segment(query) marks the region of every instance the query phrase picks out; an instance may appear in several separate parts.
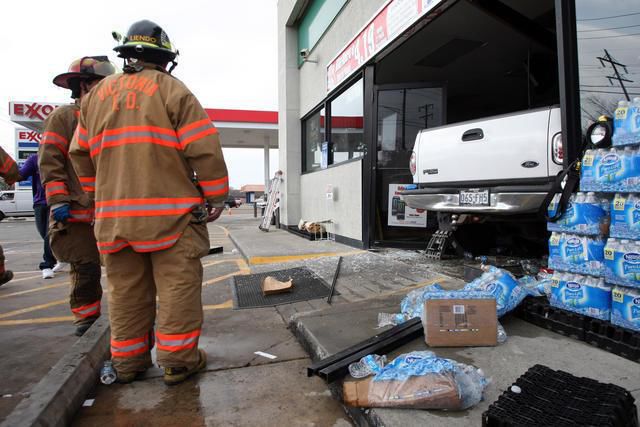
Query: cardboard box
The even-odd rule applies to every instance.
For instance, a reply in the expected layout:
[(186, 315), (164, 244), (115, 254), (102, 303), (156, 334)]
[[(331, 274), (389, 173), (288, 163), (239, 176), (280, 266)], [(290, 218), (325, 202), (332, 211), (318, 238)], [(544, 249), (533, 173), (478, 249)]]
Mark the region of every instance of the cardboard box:
[(424, 309), (425, 313), (423, 320), (426, 344), (432, 347), (493, 346), (497, 345), (497, 324), (496, 303), (495, 299), (434, 299), (426, 301)]

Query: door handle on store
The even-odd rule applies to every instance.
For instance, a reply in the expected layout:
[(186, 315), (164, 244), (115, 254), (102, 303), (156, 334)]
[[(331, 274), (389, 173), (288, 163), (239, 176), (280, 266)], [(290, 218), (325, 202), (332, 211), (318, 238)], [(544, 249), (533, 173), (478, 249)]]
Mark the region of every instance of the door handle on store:
[(470, 141), (479, 140), (484, 138), (483, 130), (479, 128), (475, 128), (464, 132), (462, 136), (462, 141), (465, 142)]

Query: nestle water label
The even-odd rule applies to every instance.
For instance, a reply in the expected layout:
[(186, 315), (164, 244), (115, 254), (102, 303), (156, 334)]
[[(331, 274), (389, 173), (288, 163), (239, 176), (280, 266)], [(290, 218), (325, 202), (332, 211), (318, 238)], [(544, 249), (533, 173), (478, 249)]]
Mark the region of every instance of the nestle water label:
[(602, 280), (591, 276), (575, 275), (567, 275), (552, 279), (549, 298), (551, 305), (585, 315), (603, 320), (609, 320), (610, 316), (611, 300), (611, 287), (604, 284)]
[(640, 179), (638, 171), (640, 171), (640, 153), (638, 149), (628, 146), (608, 149), (588, 150), (583, 158), (581, 169), (580, 189), (583, 191), (612, 192), (633, 192), (640, 191)]
[(605, 241), (599, 238), (569, 234), (552, 233), (549, 242), (549, 258), (548, 263), (549, 267), (557, 270), (589, 275), (598, 276), (602, 274)]
[(599, 191), (599, 186), (596, 181), (596, 175), (597, 165), (599, 164), (599, 160), (604, 154), (604, 150), (594, 150), (590, 149), (586, 150), (582, 160), (580, 174), (581, 172), (580, 183), (580, 188), (584, 191)]
[(633, 115), (628, 101), (619, 101), (618, 106), (615, 111), (614, 118), (612, 142), (614, 146), (626, 145), (632, 143), (631, 121)]
[(640, 239), (640, 197), (632, 194), (623, 194), (617, 193), (611, 202), (610, 217), (610, 236), (615, 238), (636, 239)]
[[(607, 220), (608, 214), (604, 207), (608, 205), (606, 202), (603, 206), (602, 201), (595, 196), (595, 193), (578, 193), (570, 198), (565, 211), (561, 218), (554, 222), (548, 222), (547, 227), (548, 231), (556, 231), (576, 234), (593, 235), (598, 235), (603, 234), (603, 227)], [(560, 194), (556, 194), (553, 199), (548, 208), (549, 214), (552, 215), (557, 211), (560, 197)]]
[(640, 290), (616, 286), (612, 291), (611, 323), (636, 331), (640, 331)]
[(604, 275), (608, 283), (632, 287), (640, 287), (640, 246), (635, 242), (627, 240), (617, 240), (612, 238), (608, 240), (604, 250)]

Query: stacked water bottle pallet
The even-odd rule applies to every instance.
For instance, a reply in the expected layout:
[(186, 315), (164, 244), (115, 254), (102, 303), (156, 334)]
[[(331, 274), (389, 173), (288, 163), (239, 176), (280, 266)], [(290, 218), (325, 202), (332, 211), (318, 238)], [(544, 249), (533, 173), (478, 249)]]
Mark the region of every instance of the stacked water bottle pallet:
[[(604, 320), (631, 330), (640, 331), (640, 147), (640, 98), (636, 98), (630, 108), (628, 101), (621, 101), (615, 114), (612, 148), (586, 150), (581, 165), (580, 189), (589, 193), (578, 193), (571, 198), (565, 213), (557, 222), (549, 223), (548, 229), (553, 232), (549, 242), (549, 266), (557, 271), (553, 279), (550, 300), (552, 305), (598, 319)], [(550, 213), (556, 212), (559, 194), (549, 206)]]
[[(611, 300), (611, 286), (605, 283), (604, 274), (604, 250), (606, 241), (604, 236), (608, 233), (610, 202), (606, 195), (589, 192), (572, 195), (564, 215), (557, 222), (548, 222), (548, 228), (552, 233), (549, 242), (549, 266), (555, 270), (549, 294), (549, 302), (555, 307), (604, 320), (610, 320)], [(550, 214), (557, 210), (560, 195), (557, 195), (549, 206)]]

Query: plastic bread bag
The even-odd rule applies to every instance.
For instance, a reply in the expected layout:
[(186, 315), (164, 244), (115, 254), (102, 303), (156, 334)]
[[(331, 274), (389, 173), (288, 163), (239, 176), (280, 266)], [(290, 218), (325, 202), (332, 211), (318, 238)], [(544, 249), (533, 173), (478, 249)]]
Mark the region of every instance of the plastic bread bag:
[(431, 351), (418, 351), (401, 355), (385, 366), (372, 378), (366, 380), (345, 382), (343, 391), (345, 403), (353, 406), (370, 407), (384, 407), (426, 409), (463, 410), (471, 407), (482, 401), (483, 393), (489, 381), (480, 369), (448, 359), (438, 357)]

